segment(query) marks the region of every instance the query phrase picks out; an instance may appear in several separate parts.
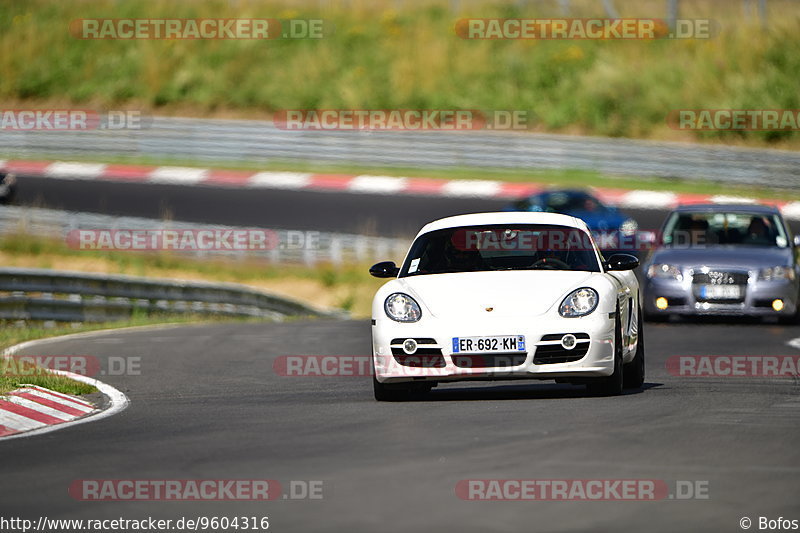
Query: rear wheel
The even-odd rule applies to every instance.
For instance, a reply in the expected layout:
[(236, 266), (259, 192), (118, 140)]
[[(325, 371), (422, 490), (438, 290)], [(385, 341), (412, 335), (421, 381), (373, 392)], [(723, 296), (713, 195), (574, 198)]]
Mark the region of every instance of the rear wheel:
[(633, 360), (629, 363), (623, 366), (623, 382), (624, 388), (641, 388), (645, 380), (645, 345), (643, 323), (641, 311), (640, 310), (638, 322), (638, 333), (637, 350)]
[(598, 396), (612, 396), (621, 395), (623, 388), (623, 373), (622, 350), (622, 339), (619, 309), (617, 309), (615, 327), (614, 356), (614, 371), (610, 376), (598, 378), (595, 378), (587, 384), (587, 389), (590, 394)]

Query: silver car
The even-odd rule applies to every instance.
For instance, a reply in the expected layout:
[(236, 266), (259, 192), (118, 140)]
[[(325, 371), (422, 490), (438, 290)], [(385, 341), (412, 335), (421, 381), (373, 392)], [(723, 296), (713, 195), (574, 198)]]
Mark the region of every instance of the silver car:
[(777, 317), (784, 322), (796, 322), (798, 315), (798, 297), (800, 293), (800, 238), (792, 236), (779, 211), (775, 207), (756, 205), (713, 205), (682, 205), (667, 216), (660, 238), (661, 244), (646, 262), (643, 303), (645, 316), (650, 319), (664, 318), (673, 315), (739, 315)]

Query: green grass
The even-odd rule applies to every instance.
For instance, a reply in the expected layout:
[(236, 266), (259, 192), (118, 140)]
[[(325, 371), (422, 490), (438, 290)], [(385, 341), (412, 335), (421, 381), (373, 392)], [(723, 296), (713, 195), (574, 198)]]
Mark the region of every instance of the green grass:
[[(720, 141), (741, 144), (798, 146), (799, 132), (712, 132), (688, 134), (672, 132), (664, 120), (670, 110), (704, 108), (800, 109), (797, 73), (800, 69), (800, 9), (789, 0), (770, 0), (768, 24), (762, 29), (756, 17), (743, 17), (740, 2), (732, 6), (732, 0), (681, 2), (682, 18), (714, 18), (722, 30), (713, 39), (636, 41), (600, 40), (462, 40), (454, 34), (454, 23), (460, 17), (560, 17), (556, 2), (489, 1), (481, 5), (464, 1), (460, 13), (450, 10), (451, 1), (401, 2), (390, 0), (357, 0), (325, 3), (277, 0), (234, 2), (227, 0), (73, 0), (65, 3), (53, 0), (0, 1), (0, 99), (15, 106), (40, 103), (99, 108), (125, 108), (206, 116), (267, 117), (278, 109), (313, 108), (529, 110), (536, 118), (536, 130), (615, 136)], [(72, 37), (67, 29), (72, 19), (103, 18), (271, 17), (276, 18), (323, 18), (335, 27), (335, 32), (323, 39), (279, 40), (83, 40)], [(664, 17), (665, 0), (616, 2), (623, 17)], [(573, 17), (605, 16), (598, 1), (573, 0)]]
[(22, 233), (11, 233), (0, 236), (0, 253), (5, 253), (15, 256), (33, 256), (43, 258), (37, 268), (58, 268), (59, 258), (76, 258), (92, 260), (103, 260), (112, 263), (120, 274), (151, 276), (157, 271), (184, 271), (200, 275), (208, 279), (222, 281), (244, 283), (255, 280), (281, 279), (288, 276), (320, 281), (325, 286), (332, 287), (345, 282), (351, 282), (364, 277), (365, 270), (359, 265), (341, 265), (324, 264), (314, 267), (301, 265), (273, 264), (265, 260), (242, 260), (226, 258), (205, 258), (201, 259), (164, 252), (147, 253), (104, 250), (82, 250), (69, 247), (63, 241), (39, 237)]
[(312, 266), (289, 264), (275, 264), (263, 259), (245, 259), (183, 256), (166, 252), (148, 253), (72, 249), (61, 240), (38, 237), (21, 233), (0, 236), (0, 264), (20, 267), (87, 271), (138, 276), (239, 283), (290, 297), (318, 307), (339, 308), (349, 311), (356, 317), (367, 317), (371, 311), (371, 300), (376, 289), (384, 282), (367, 275), (368, 264), (347, 264), (337, 265), (325, 263)]
[[(34, 373), (21, 376), (0, 376), (0, 394), (7, 393), (16, 389), (23, 385), (33, 385), (49, 389), (61, 393), (75, 395), (89, 394), (98, 392), (94, 386), (83, 383), (64, 376), (53, 374), (43, 369), (38, 369)], [(0, 361), (0, 369), (3, 365), (3, 361)]]

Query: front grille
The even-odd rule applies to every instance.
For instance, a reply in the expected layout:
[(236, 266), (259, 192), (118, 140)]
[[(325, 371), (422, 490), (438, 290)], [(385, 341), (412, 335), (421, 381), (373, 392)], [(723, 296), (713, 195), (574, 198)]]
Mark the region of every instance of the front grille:
[[(564, 336), (569, 333), (561, 333), (559, 334), (549, 334), (542, 336), (541, 341), (560, 341)], [(589, 340), (590, 336), (585, 333), (572, 333), (577, 340)]]
[(403, 366), (425, 368), (441, 368), (446, 366), (446, 362), (439, 348), (419, 348), (415, 353), (410, 355), (405, 353), (401, 348), (393, 348), (391, 350), (395, 360), (399, 364)]
[(418, 347), (414, 354), (408, 354), (403, 350), (402, 345), (408, 338), (396, 338), (391, 340), (391, 351), (397, 363), (403, 366), (425, 368), (438, 368), (445, 367), (446, 363), (440, 348), (430, 346), (437, 344), (435, 339), (431, 338), (413, 338), (416, 342)]
[[(433, 345), (437, 344), (435, 339), (431, 338), (413, 338), (418, 345)], [(409, 338), (396, 338), (391, 340), (390, 345), (401, 345)]]
[[(749, 278), (749, 274), (745, 272), (715, 271), (710, 271), (707, 273), (697, 273), (693, 274), (692, 281), (693, 286), (692, 290), (695, 300), (699, 302), (727, 304), (744, 302), (746, 294), (746, 290)], [(709, 295), (704, 292), (710, 290), (705, 287), (739, 287), (739, 291), (738, 296), (717, 296)]]
[(498, 367), (503, 368), (519, 366), (525, 363), (528, 354), (524, 352), (515, 352), (513, 353), (487, 354), (470, 354), (466, 355), (462, 354), (452, 356), (453, 361), (455, 366), (463, 368), (487, 368)]
[[(590, 344), (589, 340), (590, 336), (585, 333), (572, 333), (578, 341), (574, 348), (570, 350), (565, 349), (560, 343), (537, 345), (535, 351), (533, 360), (534, 364), (551, 364), (571, 362), (577, 361), (584, 357), (588, 351)], [(560, 341), (566, 333), (560, 334), (550, 334), (544, 335), (539, 342), (551, 342)]]
[(697, 273), (693, 274), (693, 284), (724, 285), (747, 285), (749, 278), (749, 274), (745, 272), (711, 271), (707, 273)]

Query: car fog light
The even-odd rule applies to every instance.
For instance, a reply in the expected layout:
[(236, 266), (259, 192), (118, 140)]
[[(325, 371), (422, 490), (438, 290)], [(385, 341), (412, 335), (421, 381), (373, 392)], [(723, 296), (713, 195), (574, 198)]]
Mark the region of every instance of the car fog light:
[(665, 297), (660, 297), (656, 299), (656, 307), (661, 310), (663, 310), (667, 309), (668, 305), (668, 301)]
[(561, 342), (562, 347), (567, 350), (570, 350), (574, 348), (576, 344), (576, 337), (571, 334), (567, 334), (562, 337)]
[(777, 312), (781, 312), (784, 308), (784, 302), (780, 299), (774, 299), (772, 303), (772, 308)]
[(403, 350), (406, 354), (410, 355), (415, 353), (417, 349), (417, 342), (413, 339), (406, 339), (403, 344)]

